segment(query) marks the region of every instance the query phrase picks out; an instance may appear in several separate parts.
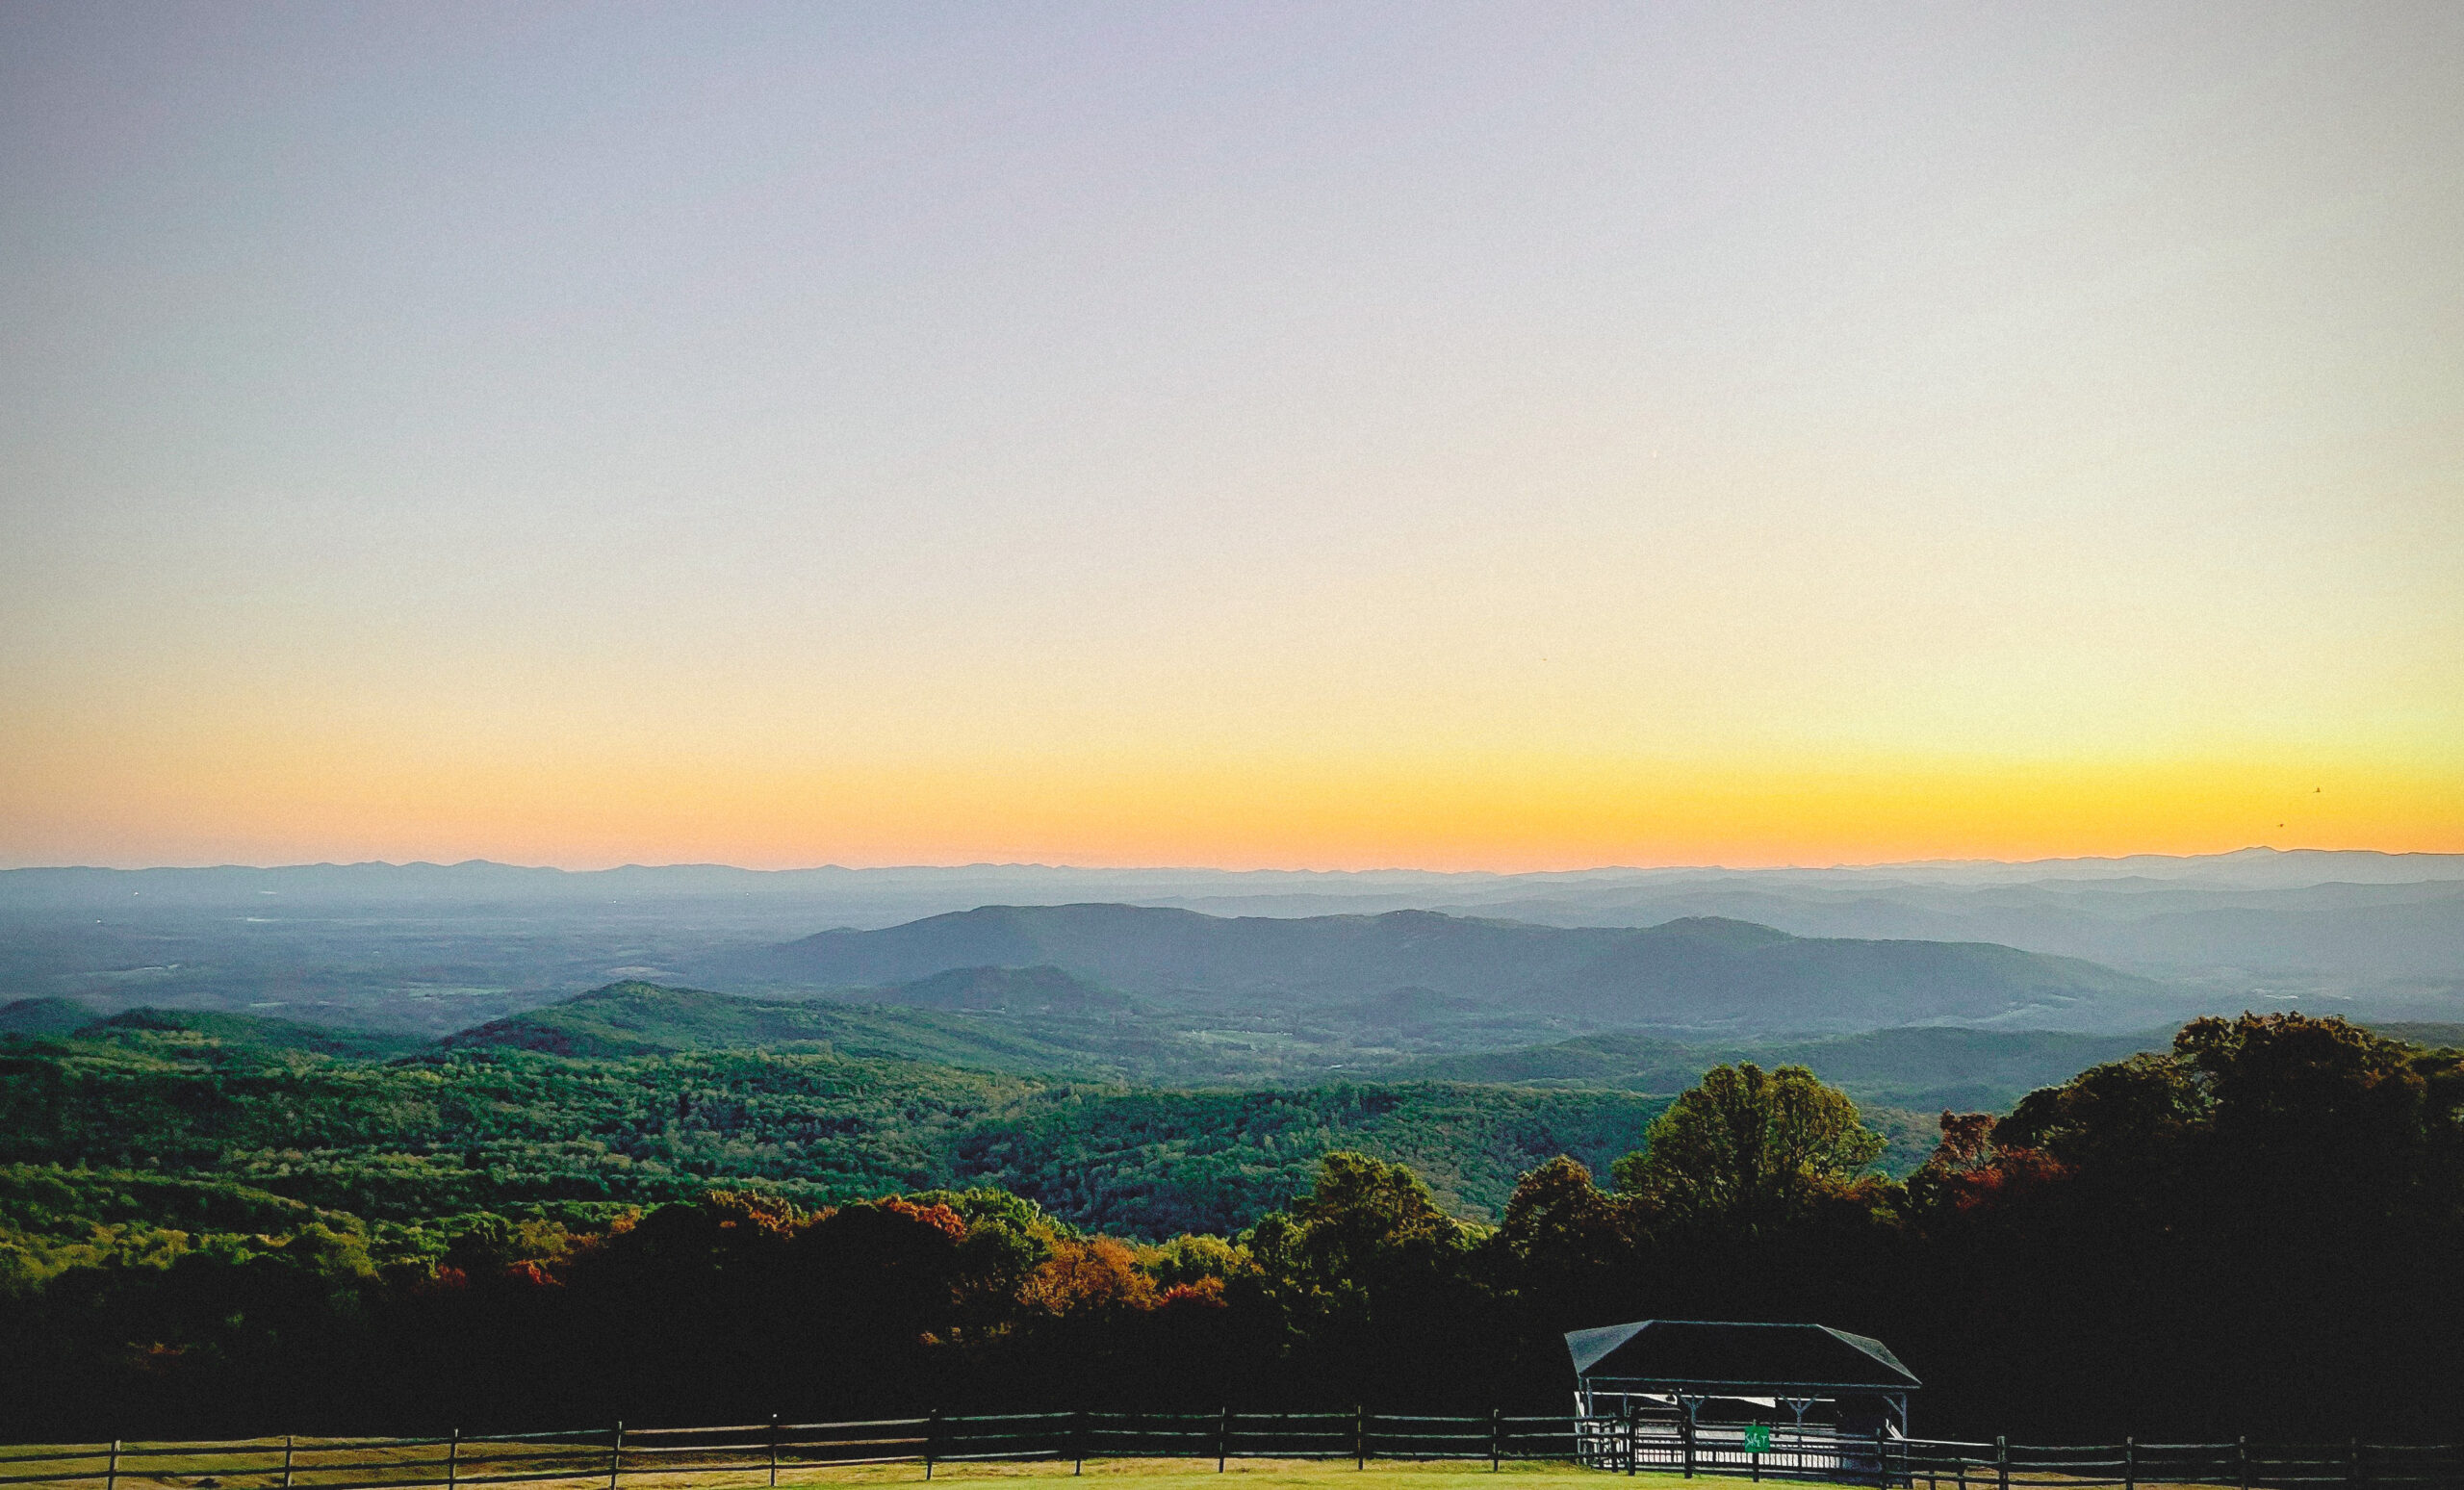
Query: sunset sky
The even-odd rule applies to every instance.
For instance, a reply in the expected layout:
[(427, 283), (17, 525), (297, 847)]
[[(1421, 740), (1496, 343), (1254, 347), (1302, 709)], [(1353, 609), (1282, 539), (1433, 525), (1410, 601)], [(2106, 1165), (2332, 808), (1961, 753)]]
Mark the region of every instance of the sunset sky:
[(2464, 851), (2464, 6), (2166, 4), (2088, 5), (8, 5), (0, 35), (0, 864), (484, 858), (554, 864), (1042, 862), (1492, 869), (2218, 851), (2252, 844)]

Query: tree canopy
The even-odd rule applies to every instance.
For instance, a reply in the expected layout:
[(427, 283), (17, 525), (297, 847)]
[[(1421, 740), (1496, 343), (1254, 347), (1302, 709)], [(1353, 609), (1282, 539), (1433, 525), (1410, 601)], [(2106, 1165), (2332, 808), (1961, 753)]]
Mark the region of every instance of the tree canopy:
[(1885, 1139), (1863, 1126), (1854, 1102), (1803, 1066), (1787, 1066), (1767, 1073), (1750, 1062), (1712, 1068), (1651, 1125), (1644, 1149), (1619, 1160), (1613, 1172), (1619, 1189), (1645, 1198), (1673, 1218), (1753, 1229), (1779, 1225), (1820, 1201), (1845, 1193), (1884, 1151)]

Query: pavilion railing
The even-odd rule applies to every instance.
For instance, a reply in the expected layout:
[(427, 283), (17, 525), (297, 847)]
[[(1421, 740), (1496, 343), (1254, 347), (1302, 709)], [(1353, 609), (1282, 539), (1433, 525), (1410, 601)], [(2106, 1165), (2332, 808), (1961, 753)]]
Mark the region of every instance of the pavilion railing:
[(1440, 1460), (1502, 1469), (1508, 1461), (1545, 1460), (1620, 1474), (1831, 1481), (1915, 1490), (2087, 1490), (2091, 1487), (2231, 1486), (2236, 1490), (2389, 1490), (2412, 1486), (2464, 1487), (2464, 1446), (2260, 1443), (2034, 1446), (1876, 1437), (1810, 1426), (1684, 1426), (1665, 1419), (1378, 1414), (1356, 1409), (1328, 1413), (1070, 1413), (942, 1415), (856, 1421), (644, 1428), (620, 1425), (573, 1431), (380, 1438), (305, 1437), (0, 1446), (0, 1487), (75, 1487), (79, 1490), (403, 1490), (521, 1484), (666, 1490), (825, 1483), (865, 1466), (913, 1466), (922, 1479), (964, 1464), (1044, 1461), (1075, 1468), (1099, 1459), (1211, 1460), (1221, 1471), (1235, 1459)]

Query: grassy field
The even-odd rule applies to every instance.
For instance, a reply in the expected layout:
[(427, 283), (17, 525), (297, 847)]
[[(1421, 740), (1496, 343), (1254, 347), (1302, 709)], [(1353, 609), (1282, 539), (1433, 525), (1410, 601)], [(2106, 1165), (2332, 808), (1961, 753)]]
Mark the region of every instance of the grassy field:
[[(1212, 1459), (1091, 1458), (1080, 1469), (1067, 1460), (937, 1462), (931, 1480), (993, 1486), (1014, 1481), (1134, 1480), (1136, 1490), (1220, 1490), (1230, 1481), (1251, 1490), (1607, 1490), (1604, 1482), (1625, 1477), (1651, 1490), (1677, 1490), (1685, 1478), (1675, 1472), (1644, 1472), (1629, 1477), (1558, 1461), (1509, 1461), (1493, 1473), (1485, 1463), (1373, 1460), (1363, 1470), (1349, 1460), (1232, 1458), (1220, 1473)], [(193, 1455), (149, 1454), (134, 1444), (124, 1452), (115, 1490), (281, 1490), (282, 1441), (229, 1445), (225, 1452)], [(353, 1448), (344, 1463), (334, 1450), (321, 1455), (313, 1440), (299, 1440), (294, 1453), (292, 1490), (325, 1490), (441, 1477), (443, 1460), (436, 1447)], [(105, 1460), (87, 1446), (11, 1446), (0, 1451), (0, 1473), (11, 1489), (99, 1490)], [(767, 1464), (694, 1463), (688, 1456), (655, 1468), (626, 1466), (618, 1490), (765, 1490), (772, 1482)], [(924, 1466), (909, 1460), (876, 1465), (780, 1465), (779, 1486), (864, 1486), (925, 1483)], [(605, 1490), (605, 1450), (578, 1446), (555, 1467), (570, 1474), (526, 1481), (524, 1490)], [(2033, 1471), (2017, 1485), (2088, 1489), (2104, 1482)], [(483, 1451), (460, 1459), (460, 1473), (475, 1478), (513, 1468), (488, 1465)], [(2146, 1480), (2137, 1490), (2210, 1490), (2217, 1487)], [(1737, 1484), (1744, 1477), (1722, 1475), (1703, 1477)]]
[[(1396, 1490), (1473, 1490), (1509, 1482), (1517, 1490), (1600, 1485), (1601, 1474), (1558, 1462), (1508, 1462), (1495, 1473), (1485, 1464), (1373, 1461), (1363, 1471), (1348, 1460), (1233, 1458), (1219, 1474), (1214, 1459), (1097, 1458), (1086, 1461), (1082, 1475), (1069, 1461), (941, 1462), (933, 1467), (933, 1482), (1134, 1479), (1141, 1490), (1194, 1490), (1237, 1481), (1252, 1490), (1358, 1490), (1390, 1485)], [(237, 1452), (174, 1456), (147, 1454), (137, 1445), (125, 1450), (116, 1482), (121, 1490), (276, 1490), (283, 1483), (280, 1440)], [(295, 1451), (291, 1484), (297, 1490), (395, 1478), (426, 1478), (420, 1466), (441, 1463), (439, 1449), (353, 1450), (347, 1465), (322, 1462), (312, 1441), (302, 1441)], [(733, 1490), (769, 1485), (767, 1466), (732, 1469), (679, 1464), (672, 1469), (626, 1468), (622, 1490)], [(778, 1484), (862, 1486), (925, 1482), (923, 1465), (909, 1461), (859, 1466), (781, 1466)], [(64, 1477), (20, 1481), (30, 1486), (96, 1487), (106, 1460), (85, 1447), (62, 1447), (59, 1459), (0, 1465), (0, 1472)], [(544, 1489), (599, 1490), (607, 1483), (604, 1468), (586, 1468), (583, 1454), (575, 1455), (573, 1477), (531, 1481)], [(475, 1453), (462, 1460), (461, 1472), (476, 1478), (492, 1469)], [(20, 1459), (45, 1453), (38, 1445), (9, 1448), (7, 1456)], [(1678, 1480), (1681, 1476), (1645, 1474), (1636, 1480)], [(588, 1458), (604, 1465), (603, 1448)]]
[[(1580, 1484), (1599, 1490), (1600, 1473), (1553, 1462), (1509, 1462), (1494, 1475), (1485, 1464), (1373, 1461), (1363, 1471), (1348, 1460), (1234, 1459), (1219, 1476), (1214, 1459), (1091, 1459), (1084, 1467), (1085, 1479), (1136, 1479), (1140, 1490), (1200, 1490), (1235, 1479), (1251, 1490), (1355, 1490), (1391, 1483), (1398, 1490), (1467, 1490), (1509, 1480), (1516, 1490), (1549, 1490)], [(1009, 1464), (965, 1463), (936, 1465), (934, 1482), (1072, 1478), (1074, 1466), (1065, 1461), (1032, 1461)], [(863, 1484), (921, 1481), (921, 1466), (900, 1463), (864, 1469), (812, 1472), (808, 1482)], [(1656, 1476), (1637, 1478), (1668, 1479), (1678, 1477)]]

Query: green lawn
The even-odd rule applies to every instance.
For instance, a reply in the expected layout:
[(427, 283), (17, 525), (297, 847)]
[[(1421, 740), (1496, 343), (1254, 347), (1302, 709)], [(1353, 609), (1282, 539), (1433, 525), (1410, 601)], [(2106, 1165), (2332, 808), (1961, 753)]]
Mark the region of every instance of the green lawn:
[[(1098, 1458), (1084, 1463), (1085, 1480), (1135, 1479), (1137, 1490), (1224, 1490), (1235, 1481), (1244, 1490), (1607, 1490), (1617, 1477), (1557, 1461), (1508, 1462), (1493, 1473), (1484, 1462), (1374, 1460), (1363, 1471), (1350, 1460), (1231, 1459), (1219, 1475), (1211, 1459)], [(134, 1447), (122, 1459), (117, 1490), (281, 1490), (281, 1440), (256, 1440), (239, 1452), (156, 1455)], [(293, 1490), (443, 1476), (441, 1451), (429, 1446), (319, 1448), (313, 1440), (299, 1440), (294, 1458)], [(629, 1452), (618, 1490), (768, 1490), (767, 1465), (713, 1461), (698, 1465), (684, 1454), (652, 1467), (635, 1468)], [(0, 1453), (22, 1461), (0, 1466), (7, 1475), (81, 1477), (21, 1479), (8, 1490), (100, 1490), (104, 1459), (81, 1446), (59, 1446), (61, 1457), (44, 1462), (40, 1446), (9, 1446)], [(782, 1463), (776, 1483), (783, 1488), (923, 1484), (923, 1465), (911, 1461), (838, 1468)], [(1081, 1477), (1071, 1462), (1040, 1459), (1014, 1462), (941, 1461), (935, 1466), (932, 1480), (994, 1488), (1009, 1480), (1066, 1481)], [(522, 1490), (605, 1490), (604, 1447), (578, 1446), (551, 1462), (571, 1477), (526, 1482)], [(490, 1474), (488, 1444), (466, 1443), (459, 1473), (475, 1477)], [(1684, 1477), (1662, 1471), (1630, 1477), (1651, 1490), (1678, 1490)], [(2096, 1485), (2031, 1471), (2029, 1486)], [(2216, 1490), (2145, 1481), (2140, 1490)], [(1726, 1484), (1743, 1483), (1742, 1476), (1706, 1477)]]
[[(1350, 1460), (1231, 1459), (1219, 1475), (1213, 1459), (1124, 1459), (1087, 1460), (1084, 1480), (1135, 1479), (1139, 1490), (1206, 1490), (1235, 1481), (1250, 1490), (1362, 1490), (1371, 1486), (1392, 1486), (1394, 1490), (1494, 1490), (1503, 1480), (1518, 1490), (1573, 1490), (1577, 1485), (1601, 1490), (1602, 1474), (1558, 1462), (1508, 1462), (1495, 1474), (1484, 1464), (1373, 1461), (1364, 1472)], [(1077, 1477), (1068, 1461), (1039, 1460), (1008, 1463), (961, 1462), (936, 1464), (933, 1477), (935, 1483), (1067, 1480)], [(858, 1485), (921, 1483), (922, 1466), (910, 1462), (851, 1468), (782, 1471), (782, 1485)], [(643, 1490), (680, 1490), (687, 1484), (717, 1487), (734, 1481), (732, 1477), (636, 1476), (629, 1471), (624, 1483), (643, 1482)], [(1636, 1479), (1675, 1479), (1674, 1476), (1637, 1476)], [(766, 1477), (754, 1476), (747, 1482), (765, 1485)]]
[[(1558, 1462), (1508, 1462), (1495, 1474), (1484, 1464), (1373, 1461), (1364, 1472), (1349, 1460), (1232, 1459), (1219, 1475), (1213, 1459), (1095, 1459), (1085, 1462), (1083, 1477), (1089, 1480), (1135, 1478), (1141, 1490), (1200, 1490), (1236, 1481), (1251, 1490), (1343, 1490), (1390, 1485), (1395, 1490), (1493, 1490), (1506, 1480), (1517, 1490), (1546, 1490), (1581, 1485), (1599, 1490), (1602, 1475)], [(125, 1453), (116, 1483), (124, 1490), (276, 1490), (281, 1482), (279, 1439), (251, 1452), (194, 1455)], [(295, 1456), (295, 1490), (314, 1490), (321, 1483), (424, 1477), (418, 1465), (442, 1453), (435, 1448), (360, 1449), (346, 1455), (318, 1453), (303, 1440)], [(766, 1468), (705, 1468), (678, 1462), (673, 1468), (626, 1468), (622, 1490), (767, 1490)], [(922, 1464), (908, 1462), (837, 1468), (782, 1465), (781, 1486), (861, 1486), (924, 1482)], [(983, 1483), (1079, 1478), (1068, 1461), (1037, 1460), (1006, 1463), (942, 1462), (934, 1466), (934, 1481)], [(99, 1475), (105, 1460), (83, 1456), (5, 1466), (17, 1474)], [(569, 1478), (535, 1482), (543, 1490), (603, 1490), (605, 1472), (593, 1468)], [(488, 1475), (483, 1446), (470, 1445), (462, 1474)], [(32, 1482), (97, 1490), (100, 1480), (82, 1478)], [(40, 1452), (32, 1445), (9, 1449), (11, 1456)], [(604, 1463), (603, 1449), (574, 1455)], [(1634, 1477), (1655, 1481), (1680, 1478), (1668, 1474)]]

